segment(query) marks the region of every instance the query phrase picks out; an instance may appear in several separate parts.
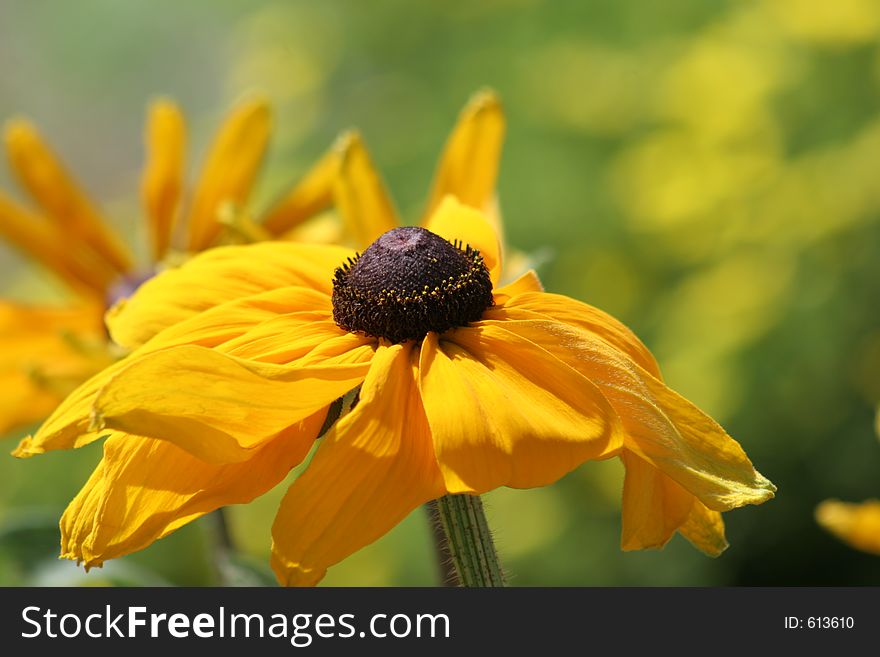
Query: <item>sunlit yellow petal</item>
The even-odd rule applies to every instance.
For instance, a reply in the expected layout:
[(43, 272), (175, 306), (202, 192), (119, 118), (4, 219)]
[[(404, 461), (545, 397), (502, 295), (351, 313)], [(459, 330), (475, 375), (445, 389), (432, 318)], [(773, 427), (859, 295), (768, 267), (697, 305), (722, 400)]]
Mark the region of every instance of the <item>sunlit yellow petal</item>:
[[(501, 305), (489, 309), (483, 314), (486, 320), (526, 320), (544, 317), (584, 329), (594, 334), (625, 353), (643, 368), (660, 379), (659, 367), (650, 351), (632, 331), (617, 319), (597, 308), (562, 295), (548, 293), (523, 291), (519, 294), (513, 295)], [(498, 292), (506, 291), (506, 287)]]
[(271, 242), (244, 246), (224, 247), (212, 249), (192, 259), (179, 268), (165, 271), (142, 285), (136, 295), (119, 303), (107, 313), (106, 321), (114, 341), (128, 348), (134, 348), (144, 343), (161, 330), (207, 309), (228, 301), (281, 287), (294, 286), (308, 287), (331, 294), (333, 271), (353, 253), (349, 250), (334, 246)]
[(149, 110), (145, 139), (145, 146), (147, 157), (142, 179), (142, 196), (147, 216), (153, 259), (158, 262), (163, 258), (168, 249), (176, 215), (180, 203), (184, 180), (184, 170), (186, 133), (184, 117), (178, 107), (171, 101), (161, 100), (153, 103)]
[(262, 221), (262, 227), (272, 235), (278, 237), (299, 225), (304, 221), (329, 208), (334, 204), (334, 188), (346, 150), (350, 148), (353, 142), (359, 142), (359, 137), (354, 133), (343, 133), (331, 148), (305, 175), (290, 191), (267, 212)]
[(104, 443), (104, 456), (95, 473), (67, 509), (61, 519), (61, 556), (85, 563), (86, 567), (101, 565), (103, 561), (139, 550), (187, 523), (222, 506), (249, 502), (281, 482), (289, 472), (305, 458), (324, 419), (324, 414), (317, 414), (277, 436), (255, 451), (251, 458), (243, 462), (219, 465), (206, 463), (168, 442), (113, 432)]
[(312, 586), (323, 578), (327, 568), (380, 537), (423, 503), (444, 494), (443, 482), (434, 457), (430, 434), (416, 384), (414, 344), (379, 348), (362, 388), (358, 405), (327, 434), (305, 473), (294, 482), (282, 502), (273, 529), (272, 565), (280, 582), (289, 586)]
[(136, 351), (140, 354), (183, 344), (193, 344), (206, 347), (233, 349), (236, 343), (242, 341), (242, 337), (254, 331), (259, 332), (265, 323), (293, 315), (310, 319), (326, 317), (330, 311), (330, 299), (325, 294), (304, 287), (284, 287), (227, 302), (191, 316), (162, 330)]
[(816, 519), (819, 524), (834, 535), (849, 545), (857, 549), (874, 554), (880, 554), (880, 500), (873, 499), (860, 503), (849, 503), (836, 500), (826, 500), (819, 505), (816, 510)]
[(467, 492), (480, 494), (503, 485), (520, 488), (540, 486), (552, 483), (586, 460), (607, 457), (620, 448), (622, 439), (616, 415), (596, 387), (589, 381), (541, 348), (497, 326), (457, 329), (439, 338), (430, 332), (423, 342), (420, 366), (420, 388), (434, 440), (437, 458), (449, 491), (453, 493)]
[(207, 462), (224, 463), (246, 460), (252, 456), (253, 451), (282, 430), (317, 412), (361, 383), (369, 368), (372, 348), (364, 344), (361, 348), (363, 361), (355, 364), (297, 367), (248, 361), (198, 346), (181, 346), (157, 352), (135, 359), (109, 381), (94, 400), (95, 425), (169, 441)]
[(447, 196), (443, 200), (436, 211), (430, 216), (425, 224), (425, 228), (451, 242), (458, 241), (479, 250), (489, 271), (493, 285), (497, 285), (500, 278), (502, 264), (501, 259), (501, 250), (498, 234), (487, 221), (482, 213), (461, 203), (453, 197)]
[(725, 527), (720, 512), (709, 509), (699, 501), (695, 499), (689, 515), (684, 524), (679, 528), (679, 532), (694, 546), (709, 556), (716, 557), (729, 547), (725, 534)]
[(657, 468), (625, 449), (622, 454), (626, 470), (624, 486), (622, 516), (623, 520), (621, 546), (623, 550), (631, 550), (663, 547), (677, 530), (696, 547), (709, 556), (718, 556), (728, 547), (721, 514), (708, 508)]
[(351, 131), (342, 144), (339, 172), (334, 185), (334, 197), (337, 209), (359, 248), (365, 248), (387, 231), (397, 227), (400, 223), (395, 207), (378, 172), (373, 164), (368, 152), (359, 134)]
[(643, 460), (628, 450), (623, 450), (622, 457), (626, 469), (623, 493), (621, 550), (634, 550), (650, 548), (659, 548), (665, 545), (687, 518), (695, 501), (694, 497), (652, 465)]
[(76, 291), (84, 295), (103, 299), (106, 290), (115, 276), (113, 270), (103, 261), (89, 251), (70, 249), (63, 232), (59, 227), (25, 211), (0, 191), (0, 235), (29, 256), (58, 275)]
[(131, 256), (125, 246), (101, 218), (85, 194), (74, 181), (51, 150), (43, 141), (35, 127), (25, 120), (18, 119), (7, 123), (4, 134), (11, 168), (22, 185), (30, 194), (46, 215), (60, 226), (67, 237), (68, 249), (71, 238), (80, 239), (120, 273), (130, 271), (132, 264)]
[(515, 280), (505, 286), (495, 289), (493, 294), (496, 305), (501, 305), (507, 303), (512, 297), (529, 292), (544, 292), (544, 288), (535, 271), (530, 269), (524, 273)]
[(623, 353), (588, 331), (561, 323), (536, 320), (481, 322), (480, 326), (498, 325), (544, 348), (575, 369), (596, 385), (619, 414), (625, 431), (626, 448), (658, 468), (711, 509), (723, 511), (747, 504), (757, 504), (773, 497), (775, 486), (755, 470), (741, 446), (707, 415), (661, 382)]
[(234, 109), (216, 136), (212, 147), (206, 159), (196, 186), (188, 222), (189, 239), (188, 244), (189, 251), (199, 251), (208, 247), (220, 231), (218, 217), (223, 206), (228, 204), (240, 209), (247, 200), (259, 167), (263, 159), (271, 129), (271, 117), (267, 103), (262, 100), (253, 100), (244, 103)]
[[(120, 371), (139, 357), (155, 351), (181, 345), (198, 345), (204, 347), (236, 349), (236, 339), (264, 323), (296, 310), (307, 314), (312, 311), (329, 312), (329, 300), (326, 295), (306, 288), (280, 288), (222, 304), (173, 325), (162, 331), (126, 360), (116, 363), (97, 373), (65, 398), (34, 435), (24, 439), (14, 453), (19, 457), (26, 457), (52, 450), (78, 448), (98, 438), (103, 434), (91, 430), (93, 405), (98, 392)], [(329, 354), (317, 361), (311, 360), (308, 364), (358, 363), (358, 347), (368, 341), (355, 336), (343, 346), (351, 352), (348, 358), (340, 358), (338, 353)], [(337, 341), (336, 332), (324, 336), (322, 345), (329, 346)]]
[(506, 124), (502, 107), (496, 94), (488, 89), (475, 94), (463, 111), (447, 142), (436, 172), (426, 211), (427, 218), (437, 209), (446, 195), (453, 195), (465, 204), (485, 212), (493, 202)]

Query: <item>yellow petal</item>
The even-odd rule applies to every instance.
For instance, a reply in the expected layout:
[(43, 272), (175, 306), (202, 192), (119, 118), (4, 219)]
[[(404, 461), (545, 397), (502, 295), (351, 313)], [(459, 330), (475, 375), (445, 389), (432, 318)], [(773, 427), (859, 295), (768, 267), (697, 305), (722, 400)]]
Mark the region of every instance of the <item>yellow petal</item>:
[(29, 256), (58, 275), (77, 292), (87, 296), (103, 300), (106, 290), (115, 277), (113, 270), (103, 261), (87, 250), (71, 249), (62, 230), (57, 226), (27, 212), (0, 192), (0, 235)]
[(663, 547), (686, 520), (695, 501), (694, 497), (652, 465), (625, 449), (621, 455), (626, 469), (623, 494), (621, 550), (632, 550)]
[(834, 535), (852, 547), (869, 553), (880, 554), (880, 500), (872, 499), (859, 504), (843, 502), (838, 500), (825, 500), (816, 508), (816, 519), (819, 524)]
[(0, 436), (28, 426), (41, 420), (50, 414), (64, 397), (53, 390), (47, 389), (32, 377), (27, 370), (14, 369), (10, 370), (1, 369), (0, 374), (0, 387), (4, 392), (0, 399)]
[(755, 470), (742, 447), (708, 416), (691, 403), (670, 389), (623, 353), (588, 331), (558, 322), (538, 320), (518, 321), (481, 321), (478, 326), (498, 325), (541, 346), (574, 368), (598, 387), (617, 412), (623, 424), (627, 449), (658, 468), (711, 509), (723, 511), (744, 505), (761, 503), (773, 497), (776, 487)]
[(64, 308), (33, 307), (0, 301), (0, 391), (0, 435), (17, 428), (44, 419), (74, 387), (108, 363), (100, 347), (103, 341), (99, 310), (92, 306)]
[[(231, 301), (214, 307), (183, 320), (161, 331), (135, 352), (140, 354), (180, 345), (191, 344), (228, 350), (233, 348), (242, 337), (260, 329), (263, 324), (285, 317), (304, 317), (307, 322), (318, 317), (325, 318), (330, 311), (330, 300), (326, 295), (307, 288), (297, 287), (286, 287)], [(248, 358), (248, 354), (237, 354)]]
[(709, 509), (699, 501), (695, 499), (689, 515), (684, 524), (679, 528), (679, 532), (695, 547), (711, 557), (718, 557), (729, 545), (725, 536), (725, 528), (720, 512)]
[(474, 95), (462, 112), (457, 123), (446, 144), (436, 172), (426, 211), (426, 217), (431, 215), (439, 206), (446, 195), (453, 195), (463, 203), (482, 211), (488, 211), (493, 203), (506, 123), (503, 109), (496, 94), (488, 89)]
[(143, 284), (134, 296), (120, 302), (107, 313), (106, 321), (114, 341), (130, 349), (138, 347), (162, 330), (208, 309), (226, 302), (282, 287), (297, 286), (307, 287), (330, 294), (334, 269), (353, 253), (349, 250), (332, 246), (270, 242), (251, 245), (215, 248), (197, 256), (178, 268), (165, 271)]
[(271, 117), (267, 102), (260, 100), (253, 100), (243, 103), (234, 109), (216, 136), (212, 147), (206, 159), (196, 186), (188, 222), (189, 238), (188, 245), (189, 251), (200, 251), (210, 246), (220, 229), (218, 218), (223, 206), (230, 205), (240, 209), (247, 200), (266, 149), (271, 129)]
[(430, 332), (423, 342), (420, 366), (420, 388), (434, 440), (437, 458), (450, 493), (483, 493), (503, 485), (520, 488), (548, 485), (585, 461), (610, 456), (621, 446), (622, 438), (617, 417), (602, 395), (592, 383), (539, 347), (497, 326), (451, 330), (439, 338)]
[(356, 244), (360, 248), (365, 248), (383, 234), (399, 225), (397, 212), (382, 180), (372, 161), (359, 133), (353, 132), (347, 134), (342, 144), (339, 172), (335, 182), (333, 192), (336, 206)]
[(622, 512), (623, 522), (621, 544), (623, 550), (658, 548), (666, 544), (676, 530), (695, 546), (709, 556), (719, 556), (728, 546), (724, 530), (724, 524), (720, 513), (709, 509), (692, 495), (652, 465), (625, 449), (621, 454), (626, 468)]
[(651, 352), (631, 330), (615, 318), (597, 308), (562, 295), (531, 291), (524, 291), (518, 294), (512, 294), (503, 304), (487, 310), (483, 317), (488, 320), (524, 320), (548, 318), (589, 331), (625, 353), (643, 368), (660, 379), (659, 367)]
[(184, 117), (178, 107), (170, 100), (158, 100), (150, 106), (145, 138), (145, 146), (147, 157), (141, 184), (142, 196), (147, 216), (153, 259), (157, 262), (163, 258), (169, 247), (172, 232), (183, 189), (186, 133)]
[(343, 133), (331, 148), (305, 175), (302, 179), (267, 212), (262, 221), (262, 226), (269, 234), (278, 237), (299, 225), (304, 221), (331, 207), (334, 201), (334, 187), (339, 174), (345, 151), (350, 148), (352, 143), (360, 139), (356, 133)]
[(329, 567), (382, 536), (422, 503), (445, 494), (443, 483), (435, 460), (429, 431), (416, 386), (414, 366), (416, 356), (412, 342), (378, 349), (360, 393), (360, 401), (351, 413), (340, 420), (324, 439), (305, 473), (293, 483), (282, 502), (273, 529), (272, 565), (280, 582), (288, 586), (310, 586), (320, 581)]
[(535, 271), (530, 269), (521, 275), (514, 281), (502, 287), (498, 288), (494, 291), (494, 299), (496, 306), (508, 303), (511, 298), (528, 292), (544, 292), (544, 288)]
[[(139, 357), (155, 351), (181, 345), (195, 345), (220, 348), (228, 344), (236, 345), (235, 340), (261, 324), (297, 309), (305, 313), (322, 310), (329, 313), (329, 300), (324, 294), (304, 288), (280, 288), (249, 297), (234, 300), (195, 315), (164, 330), (128, 358), (104, 369), (67, 396), (33, 436), (24, 439), (14, 454), (19, 457), (26, 457), (52, 450), (78, 448), (98, 438), (103, 434), (91, 430), (93, 405), (98, 392), (119, 372)], [(356, 363), (359, 352), (357, 348), (367, 341), (362, 339), (348, 342), (345, 347), (353, 352), (348, 360), (333, 357), (339, 354), (330, 354), (325, 358), (309, 364), (332, 363)], [(324, 336), (323, 344), (335, 343), (337, 332)]]
[(437, 210), (430, 216), (424, 226), (428, 230), (451, 242), (459, 241), (464, 244), (468, 244), (479, 251), (490, 274), (493, 286), (498, 284), (502, 267), (500, 246), (498, 234), (487, 221), (482, 213), (462, 204), (453, 197), (449, 196), (444, 198)]
[(307, 455), (324, 420), (324, 414), (318, 414), (270, 440), (246, 461), (221, 465), (205, 463), (171, 443), (115, 432), (104, 442), (104, 456), (90, 480), (67, 508), (61, 519), (61, 556), (84, 563), (88, 567), (101, 565), (104, 561), (142, 549), (191, 521), (222, 506), (249, 502), (273, 488)]
[(92, 404), (101, 387), (129, 363), (120, 361), (99, 372), (80, 386), (63, 400), (34, 434), (23, 439), (11, 454), (18, 458), (26, 458), (54, 450), (78, 448), (90, 444), (107, 433), (92, 429)]
[(5, 139), (11, 168), (22, 185), (30, 194), (46, 215), (64, 231), (69, 248), (71, 238), (82, 241), (120, 273), (130, 271), (132, 264), (131, 256), (125, 246), (99, 215), (85, 194), (71, 177), (51, 150), (44, 142), (33, 125), (23, 120), (13, 120), (6, 124)]
[(95, 425), (169, 441), (207, 462), (220, 463), (243, 461), (275, 434), (317, 412), (361, 383), (369, 368), (372, 348), (363, 346), (361, 363), (297, 367), (247, 361), (206, 348), (188, 345), (155, 352), (133, 360), (101, 389), (94, 401)]

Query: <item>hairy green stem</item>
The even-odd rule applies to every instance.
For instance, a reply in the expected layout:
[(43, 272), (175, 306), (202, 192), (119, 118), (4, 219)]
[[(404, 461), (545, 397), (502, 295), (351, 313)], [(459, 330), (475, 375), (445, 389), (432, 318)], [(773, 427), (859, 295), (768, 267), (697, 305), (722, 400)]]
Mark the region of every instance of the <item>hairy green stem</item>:
[(452, 559), (448, 538), (440, 518), (437, 500), (433, 500), (423, 505), (428, 516), (431, 532), (435, 555), (435, 560), (440, 583), (445, 587), (457, 587), (461, 585), (458, 574)]
[(460, 585), (466, 587), (505, 587), (505, 579), (479, 495), (445, 495), (436, 501), (438, 514), (442, 528), (447, 538), (450, 556), (457, 572)]

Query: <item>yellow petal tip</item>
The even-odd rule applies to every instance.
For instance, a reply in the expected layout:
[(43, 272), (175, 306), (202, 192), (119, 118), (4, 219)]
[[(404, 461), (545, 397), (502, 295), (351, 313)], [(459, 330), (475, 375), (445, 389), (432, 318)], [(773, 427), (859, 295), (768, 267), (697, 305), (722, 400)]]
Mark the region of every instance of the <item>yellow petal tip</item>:
[(500, 97), (496, 91), (489, 87), (484, 87), (475, 92), (470, 98), (465, 110), (466, 113), (477, 112), (489, 110), (501, 110), (502, 108)]
[(15, 449), (11, 451), (11, 456), (18, 458), (28, 458), (43, 453), (45, 450), (33, 446), (33, 440), (32, 436), (27, 436), (21, 440), (19, 444)]
[(22, 117), (14, 117), (7, 120), (3, 126), (3, 134), (8, 146), (16, 142), (23, 140), (33, 139), (37, 132), (35, 125), (30, 121)]

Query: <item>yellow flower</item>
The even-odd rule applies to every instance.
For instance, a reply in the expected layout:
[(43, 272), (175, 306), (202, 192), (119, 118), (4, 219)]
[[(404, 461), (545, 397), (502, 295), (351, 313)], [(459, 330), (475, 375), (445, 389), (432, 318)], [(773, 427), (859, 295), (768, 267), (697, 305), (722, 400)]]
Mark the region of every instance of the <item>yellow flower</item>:
[[(4, 138), (11, 170), (34, 203), (33, 209), (26, 208), (0, 192), (0, 236), (58, 275), (73, 291), (69, 307), (36, 307), (0, 300), (0, 383), (7, 392), (0, 404), (0, 434), (42, 419), (81, 382), (113, 361), (117, 355), (107, 341), (102, 322), (106, 304), (130, 292), (150, 272), (136, 271), (131, 252), (100, 215), (99, 211), (30, 123), (20, 118), (6, 123)], [(265, 152), (271, 126), (269, 108), (261, 99), (244, 102), (234, 109), (217, 134), (193, 189), (184, 207), (184, 167), (186, 129), (181, 111), (171, 101), (159, 100), (149, 108), (145, 137), (147, 156), (142, 179), (142, 200), (149, 234), (153, 267), (168, 254), (179, 214), (184, 220), (186, 250), (197, 252), (214, 245), (223, 228), (220, 218), (244, 206)]]
[[(204, 513), (224, 505), (247, 502), (279, 483), (309, 452), (335, 401), (360, 386), (358, 403), (323, 438), (305, 472), (294, 481), (281, 503), (273, 529), (273, 568), (283, 585), (310, 585), (319, 582), (327, 568), (383, 535), (418, 505), (448, 493), (481, 494), (501, 486), (524, 488), (548, 485), (585, 461), (625, 454), (628, 470), (625, 521), (645, 525), (669, 514), (693, 536), (716, 540), (718, 512), (771, 499), (775, 487), (755, 470), (741, 447), (704, 413), (661, 383), (653, 356), (628, 328), (598, 309), (563, 296), (545, 293), (533, 272), (498, 288), (501, 257), (497, 237), (482, 213), (447, 196), (423, 227), (394, 228), (358, 256), (343, 248), (276, 242), (214, 249), (145, 283), (109, 326), (113, 335), (147, 325), (152, 333), (134, 353), (81, 386), (14, 454), (25, 457), (51, 450), (78, 447), (106, 436), (103, 461), (61, 518), (63, 556), (91, 566), (141, 548)], [(664, 495), (659, 507), (642, 498), (649, 484)], [(177, 306), (205, 309), (175, 324)]]
[(880, 555), (880, 500), (873, 499), (860, 503), (848, 503), (837, 500), (825, 500), (816, 508), (816, 519), (819, 524), (831, 533), (852, 547), (867, 552)]

